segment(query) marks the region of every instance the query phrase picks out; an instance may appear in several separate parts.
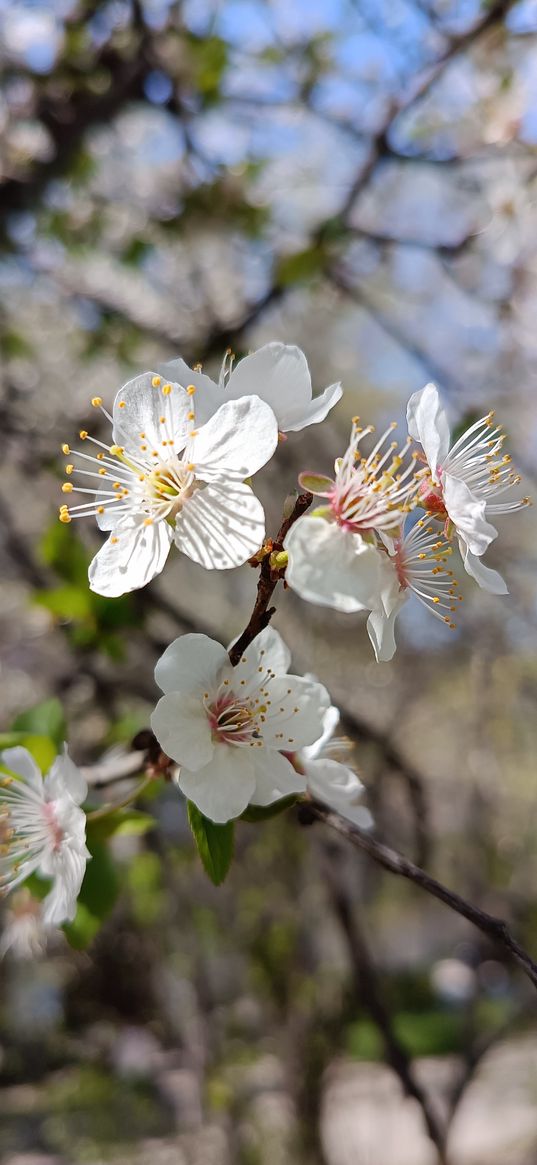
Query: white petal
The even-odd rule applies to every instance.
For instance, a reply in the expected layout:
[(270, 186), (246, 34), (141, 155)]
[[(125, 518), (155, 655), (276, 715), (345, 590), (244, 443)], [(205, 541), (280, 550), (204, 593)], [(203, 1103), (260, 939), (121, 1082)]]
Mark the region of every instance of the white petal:
[(368, 609), (373, 605), (378, 582), (380, 565), (380, 554), (374, 547), (362, 540), (360, 536), (345, 530), (335, 523), (326, 521), (322, 518), (305, 516), (296, 522), (287, 535), (284, 545), (289, 555), (286, 577), (287, 584), (306, 600), (344, 612), (350, 613)]
[(163, 751), (179, 764), (196, 771), (209, 763), (214, 753), (214, 748), (209, 720), (201, 699), (193, 696), (172, 692), (161, 698), (151, 716), (151, 727)]
[(255, 768), (255, 775), (256, 781), (255, 790), (250, 800), (250, 804), (260, 806), (267, 806), (278, 800), (296, 793), (303, 793), (306, 789), (306, 781), (303, 775), (298, 773), (289, 760), (276, 751), (263, 749), (256, 749), (252, 751)]
[(189, 441), (185, 455), (186, 459), (196, 465), (196, 477), (204, 481), (212, 481), (232, 474), (243, 479), (248, 478), (268, 462), (278, 445), (278, 429), (276, 420), (271, 408), (256, 396), (249, 396), (223, 404), (205, 425), (199, 429), (197, 435)]
[(68, 754), (66, 745), (64, 743), (63, 753), (56, 758), (45, 780), (44, 785), (47, 800), (55, 799), (67, 792), (76, 805), (80, 805), (86, 798), (88, 789), (86, 781), (82, 773), (75, 765)]
[(147, 527), (141, 516), (135, 523), (117, 527), (112, 537), (117, 537), (118, 542), (107, 541), (91, 562), (88, 573), (90, 589), (99, 594), (110, 597), (116, 597), (144, 586), (162, 570), (168, 555), (173, 535), (172, 527), (165, 521), (155, 522)]
[(85, 873), (86, 863), (86, 857), (82, 852), (64, 843), (54, 857), (53, 885), (49, 893), (44, 900), (42, 918), (44, 925), (53, 926), (58, 926), (65, 922), (72, 921), (75, 915), (77, 906), (77, 900)]
[(323, 716), (322, 723), (322, 733), (319, 737), (313, 744), (304, 747), (301, 751), (302, 758), (306, 761), (313, 760), (317, 758), (325, 744), (331, 739), (339, 723), (340, 715), (339, 709), (331, 704)]
[(1, 757), (2, 762), (6, 767), (19, 776), (31, 787), (42, 796), (44, 795), (42, 774), (31, 754), (25, 748), (17, 746), (15, 747), (6, 749), (2, 752)]
[(182, 358), (178, 358), (158, 366), (156, 371), (171, 382), (179, 384), (184, 390), (192, 385), (196, 387), (196, 392), (191, 400), (191, 405), (196, 417), (196, 424), (201, 425), (205, 424), (225, 400), (224, 394), (220, 388), (210, 377), (203, 373), (190, 368)]
[(281, 428), (282, 432), (298, 431), (310, 425), (322, 422), (341, 398), (343, 394), (343, 389), (341, 383), (337, 382), (328, 387), (320, 394), (312, 399), (308, 406), (300, 411), (296, 410), (296, 417), (291, 424), (287, 418), (286, 428)]
[(244, 749), (220, 744), (216, 747), (212, 761), (203, 768), (194, 772), (182, 767), (176, 783), (187, 798), (192, 801), (205, 816), (216, 823), (223, 823), (241, 815), (248, 804), (255, 788), (254, 766), (251, 754), (254, 749)]
[(486, 566), (480, 558), (470, 552), (463, 539), (459, 539), (459, 546), (465, 569), (470, 576), (477, 582), (480, 587), (493, 594), (502, 595), (510, 593), (502, 576), (496, 571)]
[(177, 548), (193, 560), (207, 569), (229, 569), (241, 565), (260, 549), (265, 533), (265, 518), (262, 505), (247, 485), (241, 482), (215, 482), (195, 491), (176, 516), (175, 541)]
[(378, 608), (372, 611), (367, 620), (367, 631), (372, 644), (377, 662), (386, 662), (391, 660), (396, 651), (395, 632), (395, 622), (400, 609), (408, 597), (405, 592), (401, 592), (397, 603), (392, 606), (389, 613), (383, 608)]
[(316, 682), (301, 677), (289, 676), (277, 677), (265, 686), (268, 692), (266, 718), (262, 727), (263, 739), (267, 747), (283, 751), (295, 751), (315, 741), (319, 734), (319, 726), (327, 709), (330, 705), (330, 697), (324, 686)]
[[(249, 646), (234, 670), (241, 680), (253, 675), (258, 675), (258, 668), (271, 669), (278, 675), (287, 674), (291, 661), (291, 654), (279, 633), (273, 627), (269, 626), (258, 635)], [(235, 640), (229, 645), (230, 649), (236, 641)]]
[(311, 401), (312, 393), (311, 379), (306, 359), (299, 347), (272, 341), (238, 363), (229, 380), (225, 398), (229, 400), (255, 394), (269, 405), (276, 416), (279, 430), (283, 432), (290, 428), (304, 413)]
[(468, 486), (463, 480), (446, 473), (443, 478), (443, 493), (446, 509), (457, 530), (464, 538), (465, 542), (472, 553), (478, 556), (482, 555), (490, 544), (497, 536), (497, 530), (485, 519), (486, 501), (477, 499)]
[[(142, 458), (146, 457), (140, 447), (145, 444), (149, 452), (154, 449), (160, 449), (163, 440), (168, 441), (173, 438), (178, 452), (184, 447), (189, 426), (187, 415), (191, 410), (190, 398), (180, 386), (173, 383), (171, 393), (165, 397), (162, 393), (162, 386), (152, 387), (153, 372), (146, 372), (127, 383), (116, 395), (113, 408), (113, 439), (116, 444), (124, 447), (126, 452)], [(167, 419), (164, 424), (160, 422), (161, 415)]]
[(168, 647), (158, 661), (155, 668), (155, 681), (164, 693), (176, 692), (189, 693), (199, 689), (210, 692), (222, 668), (229, 663), (228, 653), (222, 645), (203, 634), (186, 634), (175, 639)]
[(364, 786), (352, 769), (332, 759), (319, 759), (308, 763), (306, 767), (306, 779), (308, 788), (312, 795), (353, 822), (364, 828), (370, 827), (372, 822), (371, 813), (360, 803), (364, 790)]
[(438, 391), (434, 384), (429, 383), (421, 390), (412, 395), (407, 406), (407, 420), (409, 435), (422, 444), (432, 475), (436, 478), (437, 470), (449, 452), (450, 436), (449, 425), (445, 411), (441, 403)]

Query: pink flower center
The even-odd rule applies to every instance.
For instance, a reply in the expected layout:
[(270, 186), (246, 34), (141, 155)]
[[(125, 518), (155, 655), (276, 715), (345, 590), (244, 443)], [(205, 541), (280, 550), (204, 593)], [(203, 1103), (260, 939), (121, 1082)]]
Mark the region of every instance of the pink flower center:
[(230, 692), (218, 697), (208, 710), (208, 715), (214, 742), (230, 744), (241, 744), (260, 739), (260, 735), (255, 714), (249, 703), (237, 697)]
[(418, 490), (418, 494), (421, 500), (423, 507), (432, 515), (443, 518), (447, 518), (448, 516), (444, 501), (442, 486), (433, 482), (431, 479), (426, 479), (421, 482)]
[(53, 850), (58, 851), (64, 838), (64, 832), (58, 821), (54, 802), (45, 802), (43, 805), (43, 813), (46, 825), (50, 833), (52, 842)]

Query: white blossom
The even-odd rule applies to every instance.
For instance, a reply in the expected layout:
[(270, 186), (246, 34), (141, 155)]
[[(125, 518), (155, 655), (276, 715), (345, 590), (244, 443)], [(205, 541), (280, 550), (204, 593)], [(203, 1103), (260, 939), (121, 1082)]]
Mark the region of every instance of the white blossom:
[(3, 776), (0, 780), (0, 836), (2, 843), (0, 862), (0, 886), (4, 893), (11, 891), (35, 872), (52, 880), (52, 886), (42, 905), (42, 920), (44, 925), (57, 926), (74, 918), (78, 896), (85, 872), (86, 861), (91, 856), (85, 845), (85, 814), (80, 807), (87, 794), (87, 785), (82, 775), (70, 759), (64, 745), (64, 753), (56, 758), (47, 776), (43, 779), (40, 770), (29, 752), (21, 747), (6, 749), (1, 755), (2, 764), (15, 776)]
[(453, 571), (447, 566), (452, 550), (445, 538), (426, 521), (420, 520), (406, 532), (404, 523), (393, 537), (384, 536), (381, 557), (380, 583), (376, 602), (367, 621), (367, 628), (377, 661), (391, 661), (396, 649), (395, 626), (397, 615), (410, 596), (414, 594), (426, 609), (453, 630), (456, 626), (455, 615), (462, 598), (458, 591), (459, 585)]
[(320, 722), (331, 700), (321, 684), (287, 673), (291, 655), (276, 631), (268, 627), (249, 645), (237, 666), (232, 668), (226, 648), (203, 634), (188, 634), (173, 641), (157, 664), (154, 678), (164, 693), (151, 717), (151, 726), (163, 750), (180, 766), (176, 782), (181, 790), (210, 820), (223, 823), (240, 815), (248, 805), (266, 806), (283, 797), (306, 790), (306, 782), (283, 753), (293, 753), (317, 740)]
[(44, 952), (46, 944), (46, 931), (43, 925), (41, 915), (41, 904), (23, 887), (14, 893), (10, 907), (6, 912), (0, 937), (0, 960), (9, 954), (13, 959), (28, 960), (39, 958)]
[(528, 497), (504, 502), (504, 495), (520, 482), (520, 476), (513, 471), (510, 455), (501, 453), (506, 436), (494, 420), (494, 411), (489, 413), (469, 427), (451, 447), (449, 424), (436, 387), (432, 382), (409, 399), (407, 417), (410, 436), (421, 443), (430, 473), (423, 481), (420, 488), (420, 503), (433, 516), (444, 520), (446, 536), (456, 534), (466, 571), (485, 589), (498, 594), (507, 594), (507, 588), (500, 574), (485, 566), (480, 560), (498, 532), (489, 519), (518, 510), (530, 503)]
[(111, 535), (91, 563), (89, 573), (90, 589), (106, 596), (118, 596), (147, 584), (163, 568), (172, 543), (192, 560), (209, 569), (228, 569), (242, 564), (258, 550), (264, 538), (265, 525), (263, 507), (245, 481), (270, 459), (278, 442), (277, 426), (271, 408), (254, 395), (223, 404), (205, 424), (199, 425), (194, 400), (197, 386), (164, 382), (160, 376), (149, 372), (135, 378), (117, 394), (111, 418), (97, 396), (92, 401), (112, 424), (112, 443), (108, 445), (81, 430), (80, 439), (96, 448), (95, 455), (63, 445), (63, 452), (74, 459), (66, 465), (67, 478), (62, 491), (87, 495), (89, 500), (74, 506), (62, 505), (59, 518), (65, 523), (76, 517), (95, 516), (100, 527)]
[(162, 374), (184, 385), (192, 383), (198, 390), (199, 423), (205, 423), (225, 401), (235, 400), (251, 394), (257, 395), (271, 407), (276, 418), (280, 433), (301, 430), (309, 425), (321, 422), (342, 396), (342, 388), (339, 382), (331, 385), (313, 399), (311, 379), (306, 358), (298, 347), (273, 341), (242, 359), (233, 368), (233, 359), (228, 351), (223, 360), (218, 385), (198, 368), (191, 369), (180, 357), (159, 367)]
[(300, 474), (300, 484), (325, 498), (325, 504), (296, 522), (287, 535), (284, 545), (288, 555), (286, 581), (303, 599), (347, 613), (373, 609), (376, 604), (380, 586), (381, 555), (377, 547), (376, 532), (395, 530), (414, 503), (423, 473), (416, 470), (416, 457), (408, 455), (408, 443), (399, 449), (396, 441), (388, 441), (395, 426), (391, 425), (376, 442), (367, 457), (361, 455), (359, 447), (363, 439), (373, 431), (371, 427), (361, 428), (355, 419), (349, 445), (343, 457), (337, 461), (334, 480), (309, 473)]
[(306, 778), (308, 790), (312, 796), (362, 828), (368, 828), (373, 824), (370, 812), (360, 803), (364, 792), (364, 786), (352, 768), (341, 760), (352, 748), (352, 743), (344, 738), (335, 738), (334, 734), (340, 720), (340, 711), (332, 704), (326, 711), (322, 720), (322, 733), (313, 744), (302, 748), (295, 759)]

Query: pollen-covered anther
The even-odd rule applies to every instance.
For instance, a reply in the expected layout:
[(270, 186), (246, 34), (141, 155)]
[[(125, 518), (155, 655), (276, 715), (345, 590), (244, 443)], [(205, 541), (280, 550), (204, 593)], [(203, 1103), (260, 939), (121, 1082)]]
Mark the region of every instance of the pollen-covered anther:
[(64, 482), (61, 488), (63, 493), (69, 493), (73, 491), (73, 484), (69, 482)]
[(187, 394), (190, 396), (194, 395), (196, 391), (196, 386), (192, 385), (189, 385), (186, 390)]
[(71, 522), (71, 517), (67, 509), (61, 509), (59, 513), (59, 519), (61, 523), (67, 524)]
[(74, 464), (67, 464), (65, 467), (65, 472), (67, 475), (71, 475), (73, 473), (74, 469)]
[(91, 399), (91, 405), (96, 408), (100, 407), (102, 405), (103, 401), (102, 402), (102, 397), (98, 396), (96, 396)]
[(67, 443), (63, 443), (61, 447), (61, 450), (64, 455), (69, 455), (71, 451), (70, 447)]
[(172, 388), (171, 384), (168, 383), (163, 386), (161, 391), (164, 396), (168, 396), (172, 393)]

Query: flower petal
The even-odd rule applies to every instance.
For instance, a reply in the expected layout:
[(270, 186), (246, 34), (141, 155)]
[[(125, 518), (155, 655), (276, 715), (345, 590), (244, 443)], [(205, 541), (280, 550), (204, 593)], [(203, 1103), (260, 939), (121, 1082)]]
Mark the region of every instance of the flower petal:
[(445, 506), (451, 520), (454, 524), (458, 533), (462, 535), (466, 544), (471, 552), (478, 556), (484, 554), (488, 546), (497, 536), (497, 530), (485, 519), (486, 500), (479, 500), (471, 491), (466, 482), (446, 472), (443, 477), (443, 493)]
[(369, 828), (372, 823), (371, 814), (360, 802), (365, 788), (354, 771), (333, 759), (320, 759), (308, 762), (306, 766), (306, 779), (309, 791), (322, 802), (362, 828)]
[(471, 553), (462, 537), (459, 541), (459, 546), (465, 569), (470, 576), (477, 582), (480, 587), (493, 594), (504, 595), (509, 593), (507, 586), (502, 576), (496, 571), (486, 566), (483, 562), (481, 558)]
[[(311, 403), (312, 393), (311, 379), (306, 358), (298, 347), (273, 341), (259, 349), (239, 362), (229, 378), (226, 395), (228, 401), (254, 394), (269, 405), (276, 417), (279, 430), (283, 432), (295, 425)], [(299, 423), (298, 428), (304, 427)]]
[(22, 778), (29, 786), (42, 796), (44, 795), (42, 774), (31, 754), (24, 747), (16, 746), (16, 747), (5, 749), (1, 754), (0, 758), (3, 764), (11, 771)]
[(255, 395), (224, 403), (211, 418), (188, 443), (185, 458), (195, 464), (196, 477), (204, 481), (212, 481), (224, 478), (232, 474), (242, 479), (249, 477), (266, 464), (274, 452), (278, 443), (278, 427), (272, 409)]
[(433, 383), (429, 383), (421, 390), (412, 395), (407, 406), (407, 420), (409, 435), (422, 444), (432, 475), (436, 478), (438, 468), (446, 457), (449, 451), (450, 439), (450, 431), (446, 413), (441, 403), (437, 388)]
[(178, 786), (187, 798), (192, 801), (205, 816), (216, 823), (223, 823), (239, 816), (247, 806), (254, 791), (255, 785), (254, 764), (250, 749), (243, 749), (220, 744), (215, 749), (213, 759), (206, 766), (194, 772), (182, 767), (177, 780)]
[[(127, 525), (116, 527), (116, 532), (104, 545), (91, 562), (88, 573), (90, 589), (99, 594), (115, 598), (145, 585), (162, 570), (168, 555), (173, 535), (172, 527), (165, 521), (155, 522), (147, 527), (141, 516)], [(111, 540), (117, 536), (117, 543)]]
[(229, 569), (241, 565), (257, 552), (263, 541), (265, 530), (265, 518), (262, 505), (247, 485), (241, 482), (215, 482), (195, 491), (176, 516), (175, 541), (177, 548), (193, 560), (207, 569)]
[(338, 708), (331, 704), (323, 716), (322, 723), (322, 732), (318, 739), (312, 744), (304, 747), (301, 751), (301, 759), (308, 762), (317, 758), (325, 744), (331, 739), (340, 721), (340, 713)]
[(214, 747), (209, 720), (202, 702), (200, 698), (176, 692), (171, 692), (161, 698), (151, 716), (151, 727), (163, 751), (179, 764), (196, 771), (208, 764), (214, 754)]
[(313, 398), (306, 408), (296, 411), (296, 417), (291, 424), (287, 418), (285, 429), (281, 428), (282, 432), (298, 431), (310, 425), (322, 422), (341, 398), (343, 393), (342, 383), (338, 382), (329, 386), (319, 395)]
[(75, 916), (77, 907), (77, 900), (84, 877), (87, 859), (85, 853), (68, 844), (64, 843), (54, 855), (53, 860), (53, 882), (51, 890), (44, 900), (42, 918), (43, 924), (47, 926), (58, 926), (65, 922), (72, 921)]
[[(290, 667), (291, 659), (291, 654), (279, 633), (269, 625), (258, 635), (248, 647), (234, 670), (241, 680), (253, 675), (258, 681), (259, 675), (257, 670), (261, 667), (265, 669), (270, 668), (278, 675), (285, 675)], [(235, 640), (229, 645), (230, 649), (236, 641)]]
[(306, 745), (314, 743), (319, 734), (319, 725), (330, 703), (330, 697), (323, 685), (303, 677), (289, 675), (274, 678), (265, 686), (269, 694), (262, 731), (264, 742), (268, 747), (283, 751), (296, 751)]
[(171, 643), (157, 662), (155, 669), (155, 681), (164, 693), (177, 692), (188, 693), (196, 690), (211, 691), (221, 669), (229, 663), (228, 653), (221, 644), (205, 635), (193, 633), (180, 636)]
[(380, 569), (380, 554), (373, 546), (365, 542), (360, 536), (345, 530), (335, 523), (311, 516), (304, 516), (296, 522), (287, 535), (284, 546), (289, 556), (286, 577), (287, 584), (306, 600), (344, 612), (350, 613), (368, 609), (374, 604)]
[[(177, 384), (172, 384), (170, 393), (164, 396), (162, 392), (163, 384), (154, 388), (152, 382), (155, 373), (147, 372), (136, 377), (121, 388), (115, 398), (113, 409), (113, 442), (124, 447), (127, 453), (137, 457), (144, 451), (140, 447), (146, 445), (148, 450), (161, 449), (162, 440), (169, 442), (172, 438), (178, 451), (185, 447), (189, 425), (187, 416), (191, 409), (190, 396)], [(165, 418), (164, 422), (159, 421), (161, 416)]]
[(250, 804), (260, 806), (267, 806), (278, 800), (296, 793), (302, 793), (306, 791), (306, 781), (303, 775), (297, 772), (289, 760), (276, 750), (256, 749), (252, 751), (255, 770), (255, 790), (250, 799)]
[(184, 390), (193, 385), (197, 390), (191, 403), (192, 410), (195, 412), (196, 424), (204, 425), (225, 401), (224, 395), (221, 388), (210, 377), (203, 373), (190, 368), (182, 358), (177, 358), (158, 366), (157, 371), (170, 382), (179, 384)]
[(73, 762), (68, 754), (66, 744), (63, 745), (63, 753), (56, 758), (48, 774), (45, 779), (44, 786), (47, 800), (59, 798), (67, 793), (76, 805), (80, 805), (85, 800), (88, 790), (87, 783), (82, 773)]
[(379, 607), (371, 612), (367, 621), (367, 631), (374, 650), (377, 662), (386, 662), (391, 660), (396, 651), (395, 632), (395, 623), (399, 611), (406, 601), (408, 597), (405, 592), (400, 592), (397, 602), (390, 604), (388, 611), (383, 607)]

